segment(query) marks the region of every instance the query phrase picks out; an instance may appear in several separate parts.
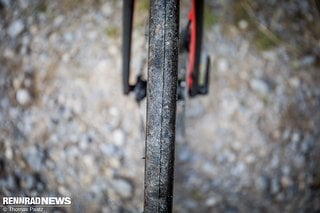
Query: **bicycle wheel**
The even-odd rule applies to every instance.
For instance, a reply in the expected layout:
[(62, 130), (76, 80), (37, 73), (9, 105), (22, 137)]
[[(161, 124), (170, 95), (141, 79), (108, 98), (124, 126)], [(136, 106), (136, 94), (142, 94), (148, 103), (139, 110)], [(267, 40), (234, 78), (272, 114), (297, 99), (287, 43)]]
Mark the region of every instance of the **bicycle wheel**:
[(174, 156), (175, 134), (175, 117), (176, 113), (177, 85), (178, 52), (179, 20), (179, 0), (152, 0), (150, 7), (149, 38), (148, 75), (147, 98), (147, 117), (145, 155), (145, 182), (144, 205), (144, 212), (172, 212), (173, 177)]
[(124, 94), (128, 94), (132, 89), (132, 85), (131, 87), (129, 83), (130, 75), (130, 70), (131, 50), (132, 30), (133, 21), (134, 1), (135, 0), (123, 0), (123, 12), (122, 27), (123, 31), (122, 34), (122, 72), (123, 92)]

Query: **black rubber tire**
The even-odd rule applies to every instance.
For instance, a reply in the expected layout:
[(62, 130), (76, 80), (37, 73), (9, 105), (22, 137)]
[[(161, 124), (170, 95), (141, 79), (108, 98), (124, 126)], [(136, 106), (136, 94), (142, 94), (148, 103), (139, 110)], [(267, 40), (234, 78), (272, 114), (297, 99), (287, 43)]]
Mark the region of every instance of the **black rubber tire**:
[(123, 31), (122, 32), (122, 73), (123, 93), (128, 95), (129, 91), (130, 93), (131, 87), (129, 83), (130, 75), (130, 70), (131, 50), (132, 30), (133, 20), (134, 4), (134, 0), (123, 0), (123, 12), (122, 27)]
[(145, 155), (145, 182), (144, 205), (144, 212), (148, 213), (163, 212), (172, 212), (174, 161), (175, 133), (176, 99), (177, 99), (177, 78), (178, 58), (179, 16), (179, 0), (152, 0), (150, 8), (149, 45), (147, 99), (147, 117)]

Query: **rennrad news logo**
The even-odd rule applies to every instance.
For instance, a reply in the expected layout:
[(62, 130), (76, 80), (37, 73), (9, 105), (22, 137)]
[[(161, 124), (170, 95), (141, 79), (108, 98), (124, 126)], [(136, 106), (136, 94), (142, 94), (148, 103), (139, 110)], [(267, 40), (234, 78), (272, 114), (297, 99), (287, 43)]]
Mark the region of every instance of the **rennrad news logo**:
[(71, 198), (69, 197), (3, 197), (2, 200), (2, 205), (30, 205), (49, 206), (53, 206), (57, 205), (60, 206), (67, 205), (71, 205)]

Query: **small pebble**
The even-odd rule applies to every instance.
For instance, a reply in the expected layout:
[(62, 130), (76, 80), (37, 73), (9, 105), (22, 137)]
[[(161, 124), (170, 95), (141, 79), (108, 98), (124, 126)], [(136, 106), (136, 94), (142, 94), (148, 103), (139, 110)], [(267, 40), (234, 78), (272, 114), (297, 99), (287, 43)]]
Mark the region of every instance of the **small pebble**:
[(250, 81), (250, 85), (252, 89), (260, 93), (260, 94), (267, 95), (270, 90), (270, 89), (267, 83), (264, 81), (260, 79), (253, 79)]
[(114, 143), (119, 146), (122, 146), (124, 144), (125, 140), (125, 135), (123, 131), (119, 129), (118, 129), (114, 131), (113, 136)]
[(53, 25), (56, 27), (60, 26), (62, 24), (64, 20), (64, 16), (60, 15), (56, 17), (53, 22)]
[(34, 171), (38, 171), (42, 168), (43, 164), (43, 152), (39, 150), (33, 146), (26, 150), (25, 154), (24, 152), (24, 157), (26, 160), (28, 164)]
[(286, 188), (292, 185), (292, 181), (288, 176), (285, 176), (281, 177), (281, 183), (282, 187)]
[(222, 73), (227, 71), (229, 66), (228, 63), (228, 61), (224, 58), (222, 58), (218, 60), (217, 63), (217, 67), (218, 71)]
[(268, 188), (269, 184), (269, 182), (270, 182), (268, 177), (266, 176), (260, 176), (260, 177), (256, 179), (255, 185), (259, 190), (264, 191)]
[(10, 146), (11, 145), (7, 145), (6, 147), (5, 154), (6, 158), (10, 160), (13, 158), (13, 152)]
[(220, 200), (220, 199), (214, 196), (209, 197), (205, 202), (205, 205), (211, 207), (211, 206), (215, 206)]
[(274, 177), (271, 181), (271, 193), (275, 194), (279, 192), (280, 188), (279, 179), (276, 177)]
[(27, 91), (29, 90), (23, 89), (19, 89), (16, 93), (16, 98), (17, 102), (21, 105), (26, 105), (31, 102), (31, 97), (29, 92)]
[(15, 20), (17, 21), (12, 22), (9, 27), (8, 29), (8, 33), (10, 37), (16, 37), (18, 35), (22, 32), (24, 28), (24, 24), (23, 24), (22, 20)]
[(247, 29), (248, 25), (248, 22), (247, 21), (242, 19), (242, 20), (239, 21), (238, 25), (241, 30), (243, 30)]
[(304, 57), (303, 57), (301, 61), (301, 64), (307, 66), (309, 66), (315, 63), (316, 59), (316, 57), (312, 55), (308, 55)]
[(133, 188), (131, 184), (127, 181), (123, 179), (117, 179), (113, 181), (112, 180), (112, 185), (115, 191), (123, 198), (129, 198), (131, 197), (133, 192)]

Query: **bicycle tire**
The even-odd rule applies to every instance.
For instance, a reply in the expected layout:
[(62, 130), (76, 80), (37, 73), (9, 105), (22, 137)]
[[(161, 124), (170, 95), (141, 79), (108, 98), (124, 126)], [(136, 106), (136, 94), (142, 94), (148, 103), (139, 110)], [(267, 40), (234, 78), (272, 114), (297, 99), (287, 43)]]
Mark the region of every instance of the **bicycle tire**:
[(146, 133), (145, 156), (145, 180), (144, 203), (144, 212), (172, 212), (174, 158), (175, 136), (175, 122), (176, 110), (177, 88), (178, 48), (179, 26), (179, 0), (152, 0), (150, 6), (149, 39), (148, 70), (147, 101), (147, 118)]
[(130, 76), (130, 69), (131, 51), (132, 31), (133, 20), (134, 4), (134, 0), (123, 0), (123, 10), (122, 27), (123, 31), (122, 34), (122, 72), (123, 92), (125, 94), (129, 94), (129, 93), (132, 89), (132, 87), (129, 82)]

